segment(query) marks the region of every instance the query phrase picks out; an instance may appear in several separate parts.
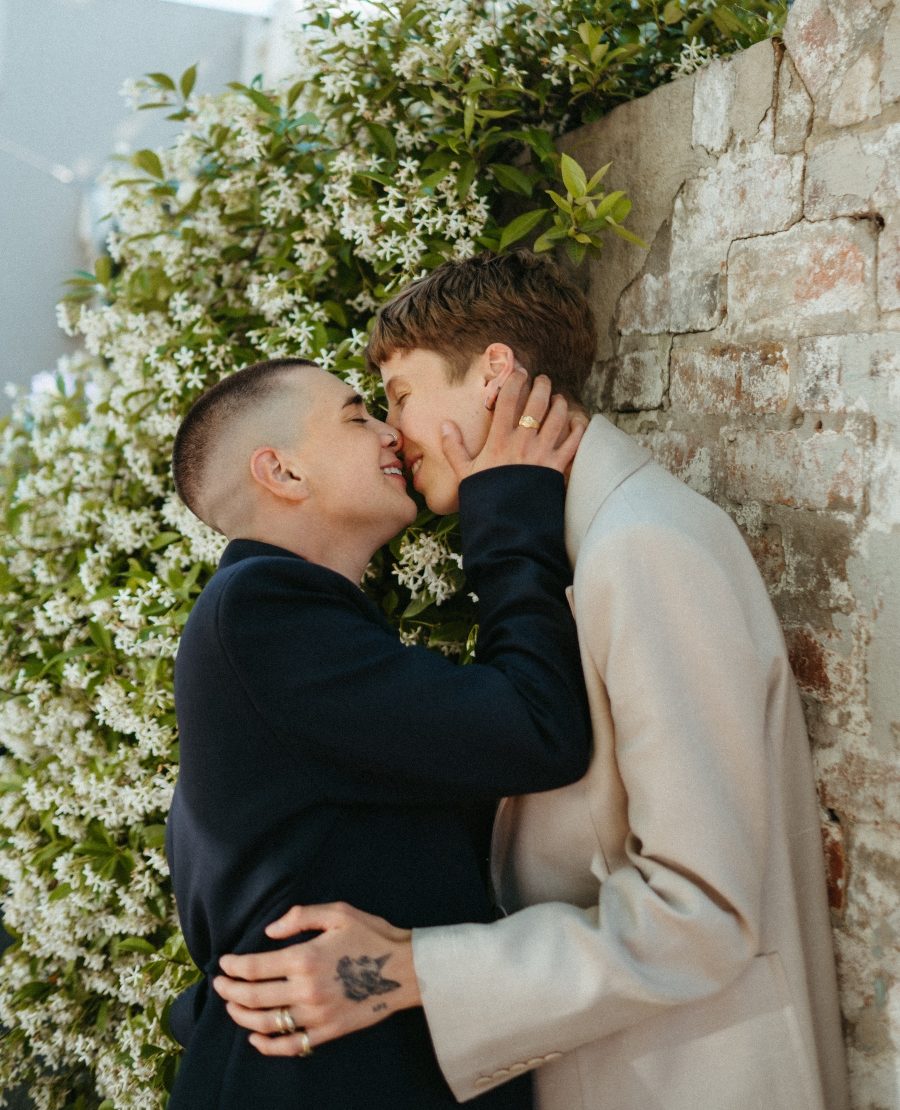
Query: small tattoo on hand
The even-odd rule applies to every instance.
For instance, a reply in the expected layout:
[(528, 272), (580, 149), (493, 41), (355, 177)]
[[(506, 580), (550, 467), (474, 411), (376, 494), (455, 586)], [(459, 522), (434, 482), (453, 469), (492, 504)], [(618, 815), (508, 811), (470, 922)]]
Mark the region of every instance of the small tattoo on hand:
[(401, 983), (382, 977), (381, 970), (390, 957), (389, 953), (379, 957), (363, 956), (355, 959), (348, 956), (341, 957), (336, 966), (337, 978), (343, 983), (345, 997), (355, 1001), (363, 1001), (373, 996), (399, 989)]
[(377, 1004), (372, 1007), (372, 1011), (375, 1013), (388, 1010), (388, 1004), (383, 1002)]

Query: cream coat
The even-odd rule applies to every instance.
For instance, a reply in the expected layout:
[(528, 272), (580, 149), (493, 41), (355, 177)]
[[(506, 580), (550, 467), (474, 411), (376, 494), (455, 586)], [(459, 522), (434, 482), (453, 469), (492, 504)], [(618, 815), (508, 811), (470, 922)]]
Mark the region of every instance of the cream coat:
[(493, 867), (498, 896), (510, 916), (498, 923), (415, 930), (414, 955), (430, 1030), (444, 1075), (462, 1102), (532, 1067), (540, 1110), (844, 1110), (847, 1093), (818, 818), (808, 739), (779, 624), (755, 564), (728, 516), (649, 460), (647, 452), (601, 417), (594, 417), (575, 460), (567, 502), (567, 543), (575, 568), (572, 596), (594, 724), (595, 755), (587, 776), (574, 786), (502, 802), (495, 833)]

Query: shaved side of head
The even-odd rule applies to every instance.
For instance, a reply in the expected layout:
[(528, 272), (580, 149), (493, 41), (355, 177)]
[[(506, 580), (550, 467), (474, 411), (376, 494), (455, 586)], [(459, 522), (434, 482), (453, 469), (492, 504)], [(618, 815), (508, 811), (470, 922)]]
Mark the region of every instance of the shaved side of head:
[(178, 429), (173, 450), (172, 469), (176, 490), (187, 507), (206, 524), (227, 536), (233, 535), (252, 508), (249, 478), (249, 459), (255, 448), (263, 446), (277, 447), (298, 434), (303, 405), (305, 371), (319, 368), (316, 363), (301, 359), (277, 359), (257, 363), (235, 372), (212, 386), (195, 401)]

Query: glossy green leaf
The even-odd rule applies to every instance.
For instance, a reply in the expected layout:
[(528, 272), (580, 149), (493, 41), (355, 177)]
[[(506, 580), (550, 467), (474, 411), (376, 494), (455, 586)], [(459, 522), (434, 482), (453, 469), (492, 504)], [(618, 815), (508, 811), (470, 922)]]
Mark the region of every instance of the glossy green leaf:
[(525, 237), (539, 225), (545, 217), (548, 211), (544, 208), (539, 208), (522, 214), (511, 221), (504, 227), (500, 237), (499, 250), (501, 252), (514, 243)]
[(573, 198), (583, 197), (587, 189), (587, 179), (584, 171), (577, 161), (567, 154), (563, 153), (561, 157), (560, 170), (562, 178), (566, 188)]

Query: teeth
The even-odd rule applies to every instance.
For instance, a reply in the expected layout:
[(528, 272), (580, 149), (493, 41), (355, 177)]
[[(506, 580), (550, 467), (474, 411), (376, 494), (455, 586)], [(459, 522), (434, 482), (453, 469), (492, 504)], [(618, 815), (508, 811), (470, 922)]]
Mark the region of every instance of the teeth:
[(382, 468), (384, 473), (389, 475), (393, 475), (402, 476), (402, 470), (398, 467), (386, 467)]
[(411, 469), (412, 476), (416, 474), (420, 468), (422, 464), (422, 459), (420, 458), (414, 463)]

